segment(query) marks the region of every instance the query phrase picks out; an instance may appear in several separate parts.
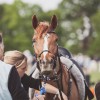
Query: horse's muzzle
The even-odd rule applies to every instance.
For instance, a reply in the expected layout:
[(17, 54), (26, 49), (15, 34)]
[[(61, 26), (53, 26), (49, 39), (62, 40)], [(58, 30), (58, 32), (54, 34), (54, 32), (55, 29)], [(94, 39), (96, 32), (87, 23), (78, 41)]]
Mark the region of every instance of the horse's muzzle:
[(40, 64), (40, 65), (41, 74), (45, 75), (43, 74), (48, 75), (52, 72), (53, 68), (52, 64), (46, 64), (48, 65)]
[(44, 71), (40, 73), (43, 75), (50, 75), (51, 73), (51, 71)]

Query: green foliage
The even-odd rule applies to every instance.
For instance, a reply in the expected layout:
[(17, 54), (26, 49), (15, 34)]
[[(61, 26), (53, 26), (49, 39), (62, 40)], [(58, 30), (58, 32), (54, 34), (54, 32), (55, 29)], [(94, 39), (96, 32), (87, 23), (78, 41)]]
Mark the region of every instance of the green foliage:
[(37, 5), (31, 6), (20, 1), (21, 0), (17, 0), (12, 4), (10, 5), (6, 4), (0, 5), (0, 9), (2, 13), (2, 15), (0, 15), (1, 20), (0, 21), (0, 31), (4, 33), (5, 50), (5, 51), (13, 49), (17, 49), (22, 51), (26, 49), (28, 49), (32, 51), (33, 47), (32, 49), (32, 36), (34, 31), (32, 27), (32, 24), (31, 23), (33, 14), (37, 14), (38, 11), (42, 13), (42, 9), (38, 6)]
[(100, 72), (98, 71), (94, 72), (93, 72), (90, 74), (90, 78), (91, 82), (95, 82), (96, 83), (100, 81)]
[(33, 51), (32, 44), (32, 36), (34, 32), (33, 28), (32, 27), (32, 17), (34, 14), (37, 15), (38, 19), (42, 21), (44, 21), (45, 20), (50, 22), (51, 16), (55, 14), (58, 18), (58, 25), (55, 31), (59, 37), (59, 39), (58, 44), (67, 48), (73, 52), (73, 53), (84, 52), (82, 45), (82, 41), (80, 41), (78, 37), (77, 30), (82, 29), (83, 27), (83, 18), (84, 14), (88, 16), (90, 19), (93, 26), (93, 31), (94, 37), (89, 37), (88, 47), (85, 53), (86, 53), (89, 55), (96, 55), (100, 57), (100, 34), (100, 0), (63, 0), (59, 5), (57, 9), (51, 11), (45, 12), (44, 12), (40, 6), (36, 5), (28, 4), (24, 3), (20, 0), (14, 0), (14, 3), (9, 5), (10, 4), (1, 4), (0, 7), (0, 31), (3, 32), (4, 35), (5, 51), (13, 49), (15, 49), (23, 51), (26, 49)]
[[(65, 46), (69, 48), (73, 53), (77, 53), (80, 52), (90, 55), (97, 55), (97, 57), (100, 57), (100, 52), (99, 54), (100, 49), (100, 45), (99, 47), (100, 41), (100, 33), (99, 35), (100, 29), (100, 24), (99, 26), (100, 20), (99, 21), (100, 15), (100, 0), (77, 0), (79, 1), (75, 0), (63, 0), (59, 6), (61, 12), (61, 16), (60, 16), (64, 23), (65, 22), (70, 22), (70, 27), (66, 27), (65, 25), (65, 30), (63, 27), (64, 30), (63, 33), (66, 38), (67, 36), (66, 41), (68, 42), (68, 40), (71, 40), (72, 44), (71, 46), (70, 44), (70, 47), (65, 41), (63, 37), (62, 37), (64, 41), (63, 42), (64, 45), (65, 43), (67, 44)], [(80, 41), (78, 38), (78, 35), (76, 34), (78, 29), (82, 29), (83, 27), (83, 21), (82, 19), (84, 15), (87, 15), (90, 19), (93, 26), (93, 29), (92, 34), (94, 35), (89, 37), (89, 41), (87, 42), (88, 46), (88, 48), (87, 49), (83, 49), (83, 44), (82, 42), (84, 41)], [(68, 24), (64, 24), (66, 25)], [(67, 32), (67, 35), (66, 34)], [(72, 37), (73, 36), (75, 37)]]

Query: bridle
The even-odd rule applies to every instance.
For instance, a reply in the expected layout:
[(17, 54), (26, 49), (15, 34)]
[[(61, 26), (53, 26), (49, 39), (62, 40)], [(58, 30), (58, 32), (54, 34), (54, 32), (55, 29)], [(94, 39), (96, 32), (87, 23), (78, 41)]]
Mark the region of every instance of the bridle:
[[(61, 99), (62, 100), (63, 100), (62, 93), (61, 91), (63, 91), (62, 78), (62, 65), (60, 59), (60, 55), (58, 53), (58, 44), (57, 46), (57, 53), (55, 55), (53, 54), (54, 56), (52, 64), (53, 64), (53, 70), (54, 72), (53, 77), (49, 77), (45, 75), (42, 75), (41, 72), (40, 65), (41, 67), (40, 63), (41, 65), (41, 58), (40, 60), (41, 55), (45, 52), (51, 53), (52, 55), (52, 52), (48, 51), (50, 50), (44, 50), (37, 56), (36, 57), (37, 67), (39, 70), (40, 71), (39, 76), (40, 80), (41, 80), (45, 83), (49, 80), (55, 81), (57, 83), (57, 87), (58, 87)], [(72, 80), (70, 70), (69, 68), (68, 72), (69, 76), (68, 80), (69, 78), (68, 83), (68, 92), (67, 97), (68, 95), (68, 100), (69, 100), (71, 92), (71, 86), (72, 88), (71, 84), (72, 86)], [(57, 71), (55, 70), (57, 66), (57, 60), (59, 64), (59, 70)], [(53, 99), (53, 100), (57, 99), (55, 98), (56, 94)], [(50, 33), (56, 33), (54, 32), (47, 32)], [(40, 87), (42, 87), (41, 83), (40, 82)], [(60, 81), (60, 85), (59, 83)]]
[[(59, 55), (58, 55), (58, 44), (57, 44), (57, 53), (55, 55), (51, 53), (51, 51), (48, 50), (44, 50), (38, 56), (36, 56), (36, 60), (37, 60), (38, 68), (39, 70), (42, 71), (40, 70), (40, 63), (41, 63), (40, 58), (41, 56), (45, 52), (51, 53), (52, 55), (54, 55), (53, 60), (52, 59), (53, 69), (55, 69), (56, 66), (57, 57), (59, 57)], [(47, 33), (50, 34), (50, 33), (56, 33), (54, 31), (48, 31)], [(47, 35), (47, 34), (46, 35)], [(36, 54), (35, 54), (36, 55)]]
[[(56, 82), (58, 87), (61, 99), (62, 100), (63, 100), (63, 99), (62, 95), (61, 90), (63, 90), (62, 81), (62, 72), (61, 74), (62, 71), (60, 59), (58, 52), (58, 44), (57, 46), (57, 52), (54, 56), (53, 60), (52, 64), (53, 62), (53, 69), (54, 69), (56, 68), (57, 58), (59, 63), (60, 68), (59, 66), (59, 71), (57, 72), (54, 70), (54, 76), (53, 77), (49, 77), (41, 75), (40, 63), (41, 63), (40, 59), (41, 55), (45, 52), (47, 52), (53, 54), (48, 50), (43, 50), (36, 58), (37, 64), (37, 68), (38, 68), (40, 72), (40, 76), (39, 74), (41, 80), (45, 81), (45, 82), (49, 80), (52, 80)], [(61, 86), (60, 88), (59, 81), (58, 75), (59, 77), (59, 75), (57, 74), (60, 74), (61, 82)], [(51, 32), (46, 32), (49, 33), (56, 33), (53, 31), (49, 31)], [(41, 85), (40, 84), (40, 86), (41, 86)]]
[[(62, 66), (60, 60), (60, 58), (58, 52), (57, 53), (55, 57), (56, 57), (54, 60), (54, 67), (53, 68), (55, 69), (57, 67), (56, 62), (57, 62), (57, 58), (58, 58), (59, 66), (59, 71), (58, 72), (54, 70), (54, 73), (53, 77), (50, 77), (43, 75), (42, 76), (40, 72), (39, 77), (39, 78), (46, 83), (48, 80), (51, 80), (56, 82), (58, 87), (61, 99), (62, 100), (63, 100), (62, 94), (61, 91), (63, 91), (62, 78)], [(70, 69), (73, 67), (71, 66), (68, 70), (69, 77), (68, 80), (68, 94), (67, 92), (68, 100), (69, 100), (71, 93), (72, 81)], [(38, 57), (41, 57), (41, 55), (43, 52), (47, 52), (52, 53), (48, 50), (43, 50), (39, 55)], [(37, 61), (37, 67), (40, 71), (39, 62), (39, 58)], [(61, 81), (60, 80), (61, 84), (60, 82), (61, 86), (59, 84), (59, 78)], [(57, 52), (58, 50), (58, 45), (57, 47)], [(57, 96), (55, 94), (54, 98)], [(40, 86), (42, 86), (41, 84)], [(56, 99), (52, 99), (54, 100)]]
[[(63, 100), (62, 94), (61, 91), (63, 90), (62, 81), (62, 71), (60, 59), (58, 52), (58, 45), (57, 48), (57, 54), (56, 54), (54, 59), (53, 60), (53, 69), (57, 68), (56, 67), (57, 57), (58, 59), (60, 68), (58, 72), (57, 73), (54, 69), (54, 76), (52, 77), (50, 77), (43, 75), (42, 76), (40, 72), (39, 77), (39, 78), (46, 83), (46, 81), (51, 80), (55, 81), (57, 84), (59, 91), (61, 99), (62, 100)], [(39, 59), (41, 56), (43, 52), (47, 52), (52, 53), (48, 50), (43, 50), (39, 55), (37, 61), (37, 67), (40, 71), (41, 73), (40, 64), (40, 59)], [(61, 86), (60, 88), (59, 81), (59, 80), (61, 77)], [(55, 100), (55, 96), (54, 95), (54, 100)], [(59, 77), (60, 74), (60, 78)], [(59, 74), (59, 75), (58, 76), (58, 74)], [(40, 86), (41, 86), (41, 85), (40, 84)]]

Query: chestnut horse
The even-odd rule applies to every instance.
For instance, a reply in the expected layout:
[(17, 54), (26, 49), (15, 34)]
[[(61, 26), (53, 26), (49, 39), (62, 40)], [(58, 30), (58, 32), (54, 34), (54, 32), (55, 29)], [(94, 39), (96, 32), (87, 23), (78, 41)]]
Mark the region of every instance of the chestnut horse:
[[(57, 17), (54, 15), (51, 20), (51, 21), (50, 25), (48, 22), (38, 22), (38, 20), (36, 16), (34, 15), (32, 18), (32, 23), (34, 30), (34, 34), (32, 40), (33, 40), (34, 52), (35, 52), (38, 64), (38, 66), (37, 66), (39, 70), (42, 75), (46, 75), (50, 77), (53, 77), (53, 75), (57, 76), (54, 82), (54, 80), (48, 80), (48, 83), (60, 89), (59, 90), (59, 91), (63, 91), (68, 97), (69, 100), (80, 100), (79, 92), (76, 84), (75, 80), (71, 74), (70, 71), (65, 68), (62, 64), (58, 55), (58, 47), (57, 43), (58, 37), (56, 33), (54, 31), (57, 25)], [(48, 95), (48, 93), (46, 96), (46, 100), (53, 100), (54, 95), (50, 94)], [(72, 79), (72, 83), (70, 83), (70, 79)], [(57, 97), (56, 100), (58, 100)], [(58, 82), (55, 82), (56, 81)]]

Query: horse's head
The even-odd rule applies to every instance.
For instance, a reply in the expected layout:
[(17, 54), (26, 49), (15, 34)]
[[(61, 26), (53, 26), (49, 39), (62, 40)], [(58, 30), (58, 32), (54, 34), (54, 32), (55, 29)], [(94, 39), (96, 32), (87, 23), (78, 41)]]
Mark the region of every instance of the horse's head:
[(51, 21), (50, 25), (48, 22), (38, 22), (37, 17), (34, 15), (32, 18), (32, 23), (34, 30), (35, 33), (34, 34), (32, 39), (33, 41), (34, 50), (38, 61), (39, 61), (39, 68), (41, 72), (41, 73), (48, 74), (52, 71), (55, 64), (55, 62), (57, 54), (57, 46), (58, 48), (57, 43), (57, 41), (58, 37), (54, 31), (57, 25), (57, 17), (54, 15), (51, 20)]

